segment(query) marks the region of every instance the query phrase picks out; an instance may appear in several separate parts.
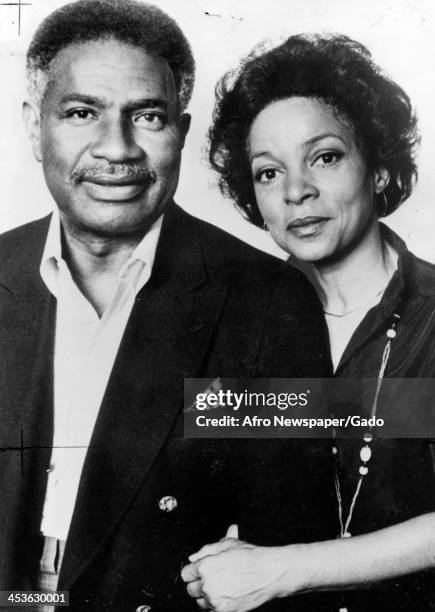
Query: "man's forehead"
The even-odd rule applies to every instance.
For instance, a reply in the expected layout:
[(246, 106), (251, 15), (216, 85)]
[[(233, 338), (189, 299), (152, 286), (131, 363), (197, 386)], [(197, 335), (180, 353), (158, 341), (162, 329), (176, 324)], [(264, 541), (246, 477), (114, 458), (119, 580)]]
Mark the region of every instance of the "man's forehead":
[(135, 97), (148, 97), (165, 99), (168, 103), (176, 102), (177, 94), (173, 73), (167, 62), (163, 58), (157, 57), (149, 53), (144, 49), (112, 38), (106, 38), (72, 44), (61, 50), (56, 56), (51, 64), (47, 89), (58, 95), (79, 88), (79, 93), (93, 95), (104, 94), (109, 97), (118, 97), (128, 95)]

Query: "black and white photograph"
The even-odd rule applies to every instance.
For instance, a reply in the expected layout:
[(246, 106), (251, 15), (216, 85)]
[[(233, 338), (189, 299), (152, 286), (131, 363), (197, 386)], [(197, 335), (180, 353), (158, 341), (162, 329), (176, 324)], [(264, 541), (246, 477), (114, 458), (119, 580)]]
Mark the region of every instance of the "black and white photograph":
[[(435, 408), (430, 380), (435, 378), (435, 113), (435, 3), (427, 0), (84, 0), (0, 1), (0, 172), (2, 183), (0, 218), (0, 609), (144, 612), (428, 612), (435, 609)], [(318, 381), (342, 385), (343, 393), (333, 404), (325, 391), (317, 421), (328, 424), (327, 434), (249, 431), (241, 435), (189, 435), (185, 411), (205, 410), (201, 422), (218, 426), (223, 400), (263, 388), (293, 390), (294, 380), (303, 389), (300, 415)], [(334, 425), (356, 415), (360, 389), (371, 387), (363, 426), (346, 437)], [(190, 401), (197, 380), (203, 406)], [(222, 391), (226, 379), (234, 391)], [(224, 423), (233, 428), (237, 415)]]

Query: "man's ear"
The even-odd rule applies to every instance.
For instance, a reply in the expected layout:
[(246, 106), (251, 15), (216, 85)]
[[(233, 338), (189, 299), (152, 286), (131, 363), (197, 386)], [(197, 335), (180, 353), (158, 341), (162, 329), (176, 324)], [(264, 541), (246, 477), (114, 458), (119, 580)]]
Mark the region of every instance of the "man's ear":
[(41, 122), (39, 109), (36, 108), (32, 103), (25, 101), (23, 104), (22, 110), (23, 118), (27, 134), (31, 141), (34, 156), (36, 160), (40, 162), (42, 161), (41, 146)]
[(390, 180), (390, 172), (385, 168), (383, 167), (376, 170), (374, 174), (374, 183), (375, 193), (378, 194), (382, 193), (388, 185)]
[(180, 118), (180, 127), (182, 139), (182, 147), (183, 149), (185, 143), (185, 139), (190, 128), (191, 122), (191, 115), (187, 113), (183, 113)]

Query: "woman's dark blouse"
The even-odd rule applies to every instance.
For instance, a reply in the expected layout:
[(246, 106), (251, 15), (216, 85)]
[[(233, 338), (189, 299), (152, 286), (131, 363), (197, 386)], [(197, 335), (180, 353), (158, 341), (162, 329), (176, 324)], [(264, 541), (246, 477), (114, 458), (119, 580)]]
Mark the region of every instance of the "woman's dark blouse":
[[(377, 378), (386, 342), (386, 334), (395, 312), (401, 313), (385, 374), (388, 378), (435, 378), (435, 266), (419, 259), (409, 252), (401, 239), (382, 224), (383, 237), (391, 244), (399, 255), (398, 268), (391, 280), (380, 303), (369, 311), (353, 335), (336, 371), (337, 378)], [(299, 440), (275, 441), (270, 452), (272, 458), (268, 463), (267, 452), (257, 459), (261, 465), (252, 465), (253, 472), (266, 478), (273, 474), (269, 487), (274, 489), (269, 508), (264, 499), (257, 500), (260, 507), (266, 509), (263, 522), (255, 522), (257, 531), (252, 530), (245, 538), (259, 544), (281, 544), (337, 538), (339, 533), (338, 509), (334, 488), (334, 470), (330, 441), (318, 440), (296, 451)], [(435, 440), (425, 439), (378, 439), (372, 443), (373, 454), (355, 508), (350, 528), (352, 535), (368, 533), (435, 510)], [(310, 593), (273, 601), (258, 608), (263, 612), (337, 612), (341, 609), (352, 612), (428, 612), (435, 609), (435, 571), (428, 571), (351, 591)], [(345, 518), (359, 477), (361, 438), (338, 442), (338, 462)], [(284, 460), (286, 444), (291, 442), (295, 458), (290, 465)], [(276, 447), (280, 443), (283, 449), (283, 460), (278, 467), (276, 460)], [(379, 412), (385, 415), (391, 412), (392, 407), (379, 405)], [(295, 499), (302, 500), (299, 512), (294, 511)], [(275, 472), (263, 468), (269, 464), (275, 466)], [(291, 487), (287, 481), (292, 472), (294, 481)], [(401, 410), (396, 402), (393, 410)]]
[[(389, 378), (435, 378), (435, 266), (416, 257), (408, 251), (403, 241), (389, 229), (382, 225), (383, 235), (399, 254), (398, 269), (391, 280), (379, 305), (370, 310), (355, 332), (344, 353), (336, 372), (336, 376), (350, 378), (376, 378), (378, 374), (386, 341), (386, 331), (391, 326), (392, 314), (400, 314), (396, 337), (393, 341), (385, 375)], [(356, 504), (350, 530), (353, 535), (367, 533), (435, 510), (435, 439), (375, 439), (372, 446), (373, 455), (368, 465), (369, 473), (365, 478)], [(347, 608), (351, 612), (365, 612), (369, 610), (423, 612), (435, 610), (435, 571), (428, 571), (384, 583), (375, 587), (343, 594), (331, 609)], [(360, 440), (350, 440), (339, 444), (340, 479), (345, 517), (358, 480)], [(379, 405), (377, 414), (393, 417), (391, 410), (400, 411), (400, 399), (391, 406)], [(417, 416), (420, 406), (415, 404), (412, 408)], [(403, 409), (411, 410), (408, 403)]]

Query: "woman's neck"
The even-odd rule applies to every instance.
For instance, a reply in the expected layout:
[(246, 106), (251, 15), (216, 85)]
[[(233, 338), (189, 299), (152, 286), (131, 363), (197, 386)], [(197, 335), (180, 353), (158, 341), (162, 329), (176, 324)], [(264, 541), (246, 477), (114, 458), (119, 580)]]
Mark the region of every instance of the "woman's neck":
[(324, 311), (335, 316), (342, 316), (357, 309), (362, 308), (373, 301), (386, 287), (397, 266), (397, 253), (382, 240), (379, 224), (376, 224), (367, 239), (345, 257), (338, 261), (312, 265), (310, 271), (311, 280), (315, 284), (324, 307)]

